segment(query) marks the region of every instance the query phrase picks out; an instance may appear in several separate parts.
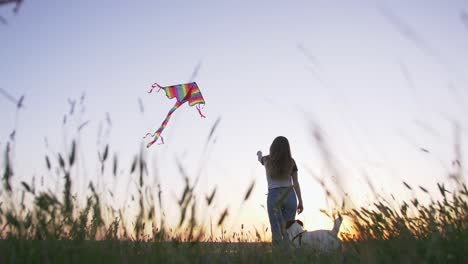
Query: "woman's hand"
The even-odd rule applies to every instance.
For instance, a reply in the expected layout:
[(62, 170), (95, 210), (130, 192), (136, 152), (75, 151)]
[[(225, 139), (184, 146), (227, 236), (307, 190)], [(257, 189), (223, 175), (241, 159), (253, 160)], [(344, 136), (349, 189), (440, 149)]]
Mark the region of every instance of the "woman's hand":
[(298, 215), (299, 213), (300, 215), (303, 211), (304, 210), (302, 201), (299, 201), (297, 208)]
[(261, 151), (257, 151), (258, 162), (259, 161), (263, 166), (262, 158), (263, 160), (263, 156)]

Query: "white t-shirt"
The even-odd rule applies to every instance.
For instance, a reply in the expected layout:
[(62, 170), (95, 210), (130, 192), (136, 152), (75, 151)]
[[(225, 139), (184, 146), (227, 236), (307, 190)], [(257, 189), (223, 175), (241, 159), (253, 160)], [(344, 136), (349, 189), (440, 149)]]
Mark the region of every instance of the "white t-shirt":
[[(289, 187), (293, 185), (292, 181), (292, 177), (288, 177), (284, 179), (273, 179), (268, 173), (266, 169), (266, 176), (269, 190), (272, 189), (282, 187)], [(290, 176), (291, 176), (293, 172), (297, 172), (298, 170), (297, 166), (293, 158), (293, 164), (291, 169)], [(261, 164), (265, 166), (265, 162), (268, 162), (268, 156), (265, 156), (260, 159)]]

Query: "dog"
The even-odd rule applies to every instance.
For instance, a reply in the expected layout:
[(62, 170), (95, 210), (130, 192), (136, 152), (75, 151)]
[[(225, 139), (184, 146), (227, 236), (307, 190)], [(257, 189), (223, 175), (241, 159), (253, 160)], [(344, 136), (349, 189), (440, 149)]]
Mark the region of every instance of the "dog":
[(342, 217), (340, 216), (335, 219), (333, 229), (331, 230), (320, 230), (310, 231), (304, 230), (302, 221), (298, 220), (291, 220), (286, 223), (285, 227), (287, 235), (291, 243), (297, 248), (308, 248), (317, 250), (317, 251), (330, 253), (331, 252), (341, 251), (342, 247), (341, 240), (337, 237), (342, 221)]

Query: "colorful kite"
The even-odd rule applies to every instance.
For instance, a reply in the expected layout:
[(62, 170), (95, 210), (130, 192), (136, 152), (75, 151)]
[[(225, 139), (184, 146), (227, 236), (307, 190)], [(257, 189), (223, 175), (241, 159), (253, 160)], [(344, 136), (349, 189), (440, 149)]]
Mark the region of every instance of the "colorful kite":
[(158, 130), (152, 134), (148, 133), (142, 138), (145, 138), (149, 135), (153, 137), (153, 140), (147, 144), (147, 148), (154, 144), (160, 137), (163, 145), (164, 141), (161, 135), (162, 132), (166, 126), (173, 112), (183, 104), (187, 101), (190, 106), (196, 105), (196, 108), (202, 118), (206, 117), (202, 114), (200, 104), (205, 104), (203, 97), (196, 82), (190, 82), (192, 83), (174, 85), (170, 86), (163, 87), (156, 83), (153, 84), (151, 89), (148, 93), (152, 92), (154, 88), (159, 87), (158, 92), (162, 89), (165, 91), (166, 95), (169, 99), (176, 98), (176, 103), (170, 110)]

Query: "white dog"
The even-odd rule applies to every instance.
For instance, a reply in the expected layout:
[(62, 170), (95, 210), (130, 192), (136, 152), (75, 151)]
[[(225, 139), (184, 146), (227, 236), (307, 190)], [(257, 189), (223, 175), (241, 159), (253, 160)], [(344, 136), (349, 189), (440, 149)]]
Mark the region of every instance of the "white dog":
[(296, 248), (309, 248), (317, 250), (323, 252), (328, 252), (337, 251), (341, 250), (341, 241), (337, 235), (342, 222), (342, 217), (340, 216), (335, 220), (334, 225), (332, 230), (320, 230), (310, 231), (304, 230), (302, 221), (298, 220), (292, 220), (287, 222), (285, 227), (288, 236), (290, 240)]

